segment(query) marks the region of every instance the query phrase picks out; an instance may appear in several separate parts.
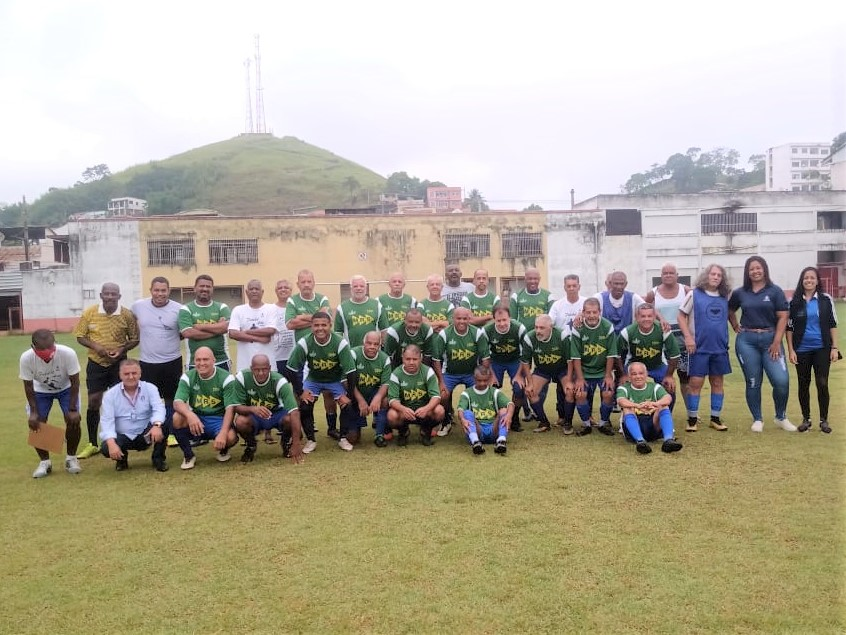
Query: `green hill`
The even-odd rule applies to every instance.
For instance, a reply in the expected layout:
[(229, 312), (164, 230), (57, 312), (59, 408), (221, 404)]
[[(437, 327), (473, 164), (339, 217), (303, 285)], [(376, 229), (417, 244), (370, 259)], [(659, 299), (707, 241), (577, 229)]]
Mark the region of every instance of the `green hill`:
[(293, 137), (276, 138), (270, 134), (239, 135), (229, 140), (204, 146), (166, 159), (132, 167), (100, 180), (64, 189), (53, 189), (35, 201), (29, 208), (30, 223), (51, 224), (63, 222), (72, 213), (106, 209), (108, 200), (113, 197), (132, 196), (147, 200), (150, 215), (169, 214), (188, 209), (210, 208), (227, 215), (256, 215), (285, 214), (301, 208), (362, 206), (377, 200), (385, 185), (386, 179), (362, 166)]

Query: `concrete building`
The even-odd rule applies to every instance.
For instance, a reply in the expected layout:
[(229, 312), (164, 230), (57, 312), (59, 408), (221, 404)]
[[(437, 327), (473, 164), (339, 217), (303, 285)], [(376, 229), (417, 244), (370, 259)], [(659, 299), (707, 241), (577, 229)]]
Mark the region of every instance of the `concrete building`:
[(804, 192), (830, 189), (830, 166), (824, 163), (824, 159), (829, 155), (830, 143), (826, 142), (809, 142), (807, 143), (790, 143), (768, 148), (766, 155), (766, 178), (765, 182), (767, 191), (783, 191)]
[(843, 146), (836, 152), (828, 156), (825, 160), (825, 165), (830, 169), (831, 189), (836, 190), (846, 190), (846, 146)]
[(437, 186), (427, 187), (427, 192), (426, 199), (428, 206), (433, 208), (439, 212), (451, 212), (455, 210), (461, 210), (463, 201), (462, 188), (458, 187)]
[(108, 216), (113, 216), (124, 217), (128, 216), (133, 217), (146, 215), (147, 209), (147, 201), (143, 199), (128, 197), (112, 198), (107, 205)]

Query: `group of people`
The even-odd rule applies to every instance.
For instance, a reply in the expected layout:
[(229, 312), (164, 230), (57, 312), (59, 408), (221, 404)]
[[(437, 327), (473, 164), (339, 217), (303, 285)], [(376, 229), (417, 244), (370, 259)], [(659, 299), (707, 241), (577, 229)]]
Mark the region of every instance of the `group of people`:
[[(316, 292), (313, 272), (303, 269), (296, 277), (297, 294), (287, 279), (275, 283), (276, 303), (264, 303), (262, 282), (250, 279), (245, 288), (246, 303), (232, 308), (214, 299), (214, 280), (204, 273), (195, 279), (194, 300), (184, 305), (170, 299), (170, 285), (163, 276), (152, 279), (149, 297), (121, 307), (118, 284), (103, 284), (99, 303), (84, 310), (73, 334), (88, 351), (86, 424), (88, 443), (81, 448), (80, 364), (73, 349), (57, 344), (50, 330), (37, 330), (20, 362), (31, 430), (38, 432), (56, 400), (64, 415), (67, 450), (65, 470), (80, 473), (80, 461), (99, 453), (114, 460), (117, 471), (128, 469), (128, 452), (151, 449), (152, 466), (165, 472), (167, 445), (180, 446), (183, 471), (195, 468), (197, 444), (212, 443), (219, 461), (226, 462), (241, 438), (245, 464), (255, 459), (259, 438), (274, 445), (278, 433), (283, 455), (298, 463), (317, 447), (314, 406), (322, 395), (329, 434), (345, 452), (355, 449), (371, 416), (375, 446), (407, 445), (413, 425), (425, 447), (460, 424), (474, 455), (484, 454), (487, 443), (500, 455), (506, 454), (509, 433), (522, 431), (522, 422), (536, 421), (536, 434), (553, 429), (544, 405), (550, 385), (555, 385), (557, 421), (565, 435), (615, 434), (610, 413), (621, 411), (619, 430), (641, 455), (651, 452), (650, 441), (660, 440), (664, 453), (683, 449), (675, 436), (672, 413), (679, 396), (687, 409), (687, 432), (698, 431), (700, 395), (706, 376), (710, 385), (710, 428), (723, 432), (723, 377), (731, 371), (728, 326), (736, 331), (736, 354), (746, 380), (746, 399), (755, 433), (764, 430), (761, 394), (764, 373), (772, 384), (776, 426), (788, 431), (811, 430), (810, 387), (812, 370), (816, 384), (821, 432), (830, 433), (828, 378), (830, 364), (838, 359), (835, 303), (820, 287), (819, 273), (813, 266), (803, 269), (791, 300), (771, 281), (766, 260), (754, 255), (745, 263), (743, 284), (732, 292), (723, 266), (706, 266), (691, 288), (679, 283), (675, 265), (663, 265), (660, 283), (643, 296), (628, 290), (624, 272), (609, 273), (605, 290), (589, 298), (581, 295), (578, 275), (565, 276), (563, 297), (554, 301), (536, 268), (525, 271), (523, 288), (504, 299), (488, 288), (488, 273), (480, 268), (467, 283), (456, 263), (426, 278), (427, 296), (419, 301), (405, 292), (405, 278), (400, 272), (389, 276), (389, 291), (376, 299), (368, 296), (368, 281), (358, 274), (350, 279), (349, 296), (333, 312), (326, 297)], [(796, 364), (803, 421), (797, 428), (787, 418), (788, 362)], [(37, 448), (40, 462), (32, 476), (42, 478), (53, 470), (48, 451)], [(229, 339), (237, 343), (236, 366), (231, 368)], [(598, 419), (593, 416), (593, 396), (600, 393)], [(506, 373), (510, 381), (510, 395), (504, 391)], [(139, 345), (139, 359), (127, 357)]]

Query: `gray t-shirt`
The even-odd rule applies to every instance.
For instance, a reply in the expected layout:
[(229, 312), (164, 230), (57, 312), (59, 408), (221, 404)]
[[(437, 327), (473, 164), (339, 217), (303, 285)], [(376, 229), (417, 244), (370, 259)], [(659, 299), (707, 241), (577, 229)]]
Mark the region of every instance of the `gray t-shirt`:
[(138, 322), (140, 337), (140, 352), (139, 359), (146, 363), (167, 363), (181, 357), (180, 342), (180, 331), (178, 325), (178, 315), (183, 305), (170, 299), (162, 308), (154, 306), (150, 297), (136, 301), (132, 306), (131, 310)]
[(457, 287), (452, 287), (445, 283), (442, 290), (442, 297), (448, 299), (456, 308), (460, 305), (462, 300), (467, 294), (475, 291), (475, 287), (472, 283), (461, 281)]

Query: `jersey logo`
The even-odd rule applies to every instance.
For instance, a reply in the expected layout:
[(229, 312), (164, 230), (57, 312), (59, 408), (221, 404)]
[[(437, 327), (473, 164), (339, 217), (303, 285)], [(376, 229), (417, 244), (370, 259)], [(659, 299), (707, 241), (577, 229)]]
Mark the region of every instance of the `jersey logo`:
[(320, 360), (316, 359), (309, 362), (310, 366), (315, 370), (320, 371), (327, 371), (332, 369), (337, 366), (337, 362), (333, 360)]
[(646, 359), (657, 357), (662, 353), (661, 349), (657, 349), (652, 347), (644, 348), (646, 347), (635, 347), (634, 353), (635, 357)]
[(471, 359), (475, 357), (475, 351), (464, 349), (460, 349), (456, 350), (452, 350), (450, 354), (450, 359), (454, 361), (461, 361)]
[(359, 315), (351, 314), (351, 326), (362, 326), (371, 324), (374, 322), (374, 318), (369, 315)]
[(426, 316), (430, 321), (446, 321), (448, 318), (448, 316), (442, 313), (427, 313)]
[(392, 310), (389, 309), (387, 312), (389, 322), (392, 323), (398, 322), (403, 320), (406, 314), (402, 311)]
[(276, 406), (276, 402), (259, 398), (257, 399), (250, 399), (249, 406), (263, 406), (267, 408), (272, 410)]
[(562, 356), (558, 354), (550, 353), (552, 354), (543, 354), (539, 353), (536, 357), (537, 363), (543, 365), (554, 365), (562, 360)]
[(403, 402), (413, 402), (418, 401), (428, 396), (428, 392), (425, 390), (417, 388), (418, 389), (403, 390)]
[(195, 395), (193, 406), (196, 408), (201, 408), (205, 409), (214, 408), (219, 405), (223, 401), (219, 398), (214, 396), (206, 395)]
[(495, 347), (496, 351), (503, 354), (507, 354), (515, 352), (518, 350), (517, 347), (512, 344), (508, 343), (504, 343)]
[(364, 387), (371, 387), (376, 386), (380, 384), (380, 376), (360, 374), (358, 378), (358, 385)]
[(607, 352), (607, 348), (600, 344), (585, 344), (583, 353), (588, 356), (599, 356)]
[(479, 421), (492, 421), (496, 415), (496, 411), (488, 408), (477, 408), (473, 407), (473, 412), (478, 422)]
[(543, 314), (543, 308), (537, 307), (525, 306), (527, 307), (522, 307), (521, 312), (523, 317), (536, 317)]

